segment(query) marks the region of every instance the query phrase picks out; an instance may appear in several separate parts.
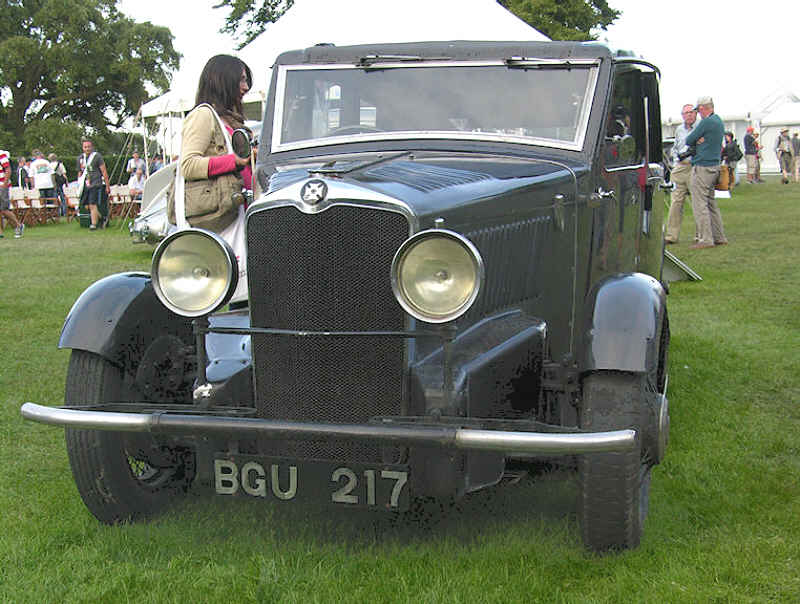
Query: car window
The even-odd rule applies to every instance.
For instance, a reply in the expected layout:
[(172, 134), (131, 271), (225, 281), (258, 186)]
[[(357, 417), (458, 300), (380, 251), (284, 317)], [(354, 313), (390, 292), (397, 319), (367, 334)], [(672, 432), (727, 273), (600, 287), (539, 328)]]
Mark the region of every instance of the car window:
[(644, 107), (642, 95), (640, 71), (632, 69), (619, 69), (615, 74), (613, 92), (606, 119), (605, 144), (605, 159), (607, 168), (630, 166), (639, 166), (644, 162), (646, 146)]
[(583, 139), (595, 81), (596, 65), (579, 65), (568, 68), (531, 69), (510, 67), (503, 64), (482, 65), (450, 63), (446, 65), (384, 68), (330, 67), (284, 67), (278, 90), (275, 132), (279, 134), (278, 147), (293, 148), (335, 143), (334, 137), (367, 140), (394, 138), (464, 138), (500, 140), (538, 144), (546, 142), (551, 146), (579, 146)]

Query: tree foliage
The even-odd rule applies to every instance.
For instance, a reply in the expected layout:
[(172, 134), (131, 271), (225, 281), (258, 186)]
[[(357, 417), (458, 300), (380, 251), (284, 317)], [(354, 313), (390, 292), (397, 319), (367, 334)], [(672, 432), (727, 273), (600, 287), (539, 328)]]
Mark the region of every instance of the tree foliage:
[(226, 18), (225, 25), (220, 31), (224, 33), (229, 33), (242, 39), (239, 48), (243, 47), (264, 32), (267, 25), (276, 21), (294, 4), (294, 0), (234, 0), (221, 0), (218, 4), (214, 5), (214, 8), (230, 7), (230, 12)]
[(51, 126), (54, 138), (59, 140), (84, 129), (106, 138), (108, 126), (118, 127), (149, 98), (148, 88), (163, 92), (168, 86), (170, 72), (178, 67), (180, 55), (172, 46), (173, 37), (168, 28), (135, 22), (116, 10), (116, 0), (5, 0), (0, 27), (0, 93), (3, 103), (0, 113), (0, 131), (13, 139), (3, 145), (18, 152), (29, 151), (25, 145), (47, 137), (45, 126)]
[[(555, 40), (585, 40), (597, 38), (591, 30), (604, 29), (620, 16), (620, 11), (611, 8), (606, 0), (496, 0), (501, 5), (542, 33)], [(230, 12), (226, 18), (224, 27), (219, 31), (229, 33), (242, 39), (239, 48), (243, 47), (263, 32), (268, 23), (277, 21), (293, 4), (295, 0), (221, 0), (214, 8), (229, 8)]]
[(606, 0), (497, 0), (500, 4), (539, 31), (554, 40), (582, 40), (597, 39), (592, 30), (605, 29), (620, 16), (620, 11), (611, 8)]

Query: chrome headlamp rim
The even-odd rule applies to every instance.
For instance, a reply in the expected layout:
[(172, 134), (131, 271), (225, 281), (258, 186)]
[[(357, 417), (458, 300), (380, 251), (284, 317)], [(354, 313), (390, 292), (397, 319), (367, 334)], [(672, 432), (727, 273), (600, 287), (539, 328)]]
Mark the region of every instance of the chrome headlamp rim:
[[(192, 228), (181, 229), (170, 234), (159, 243), (153, 255), (151, 267), (151, 278), (154, 291), (159, 300), (170, 310), (179, 315), (194, 318), (211, 314), (226, 304), (233, 295), (238, 284), (238, 261), (232, 248), (219, 234), (203, 229), (191, 227)], [(221, 248), (224, 253), (226, 262), (226, 276), (227, 286), (223, 294), (219, 296), (210, 304), (199, 310), (194, 311), (179, 307), (172, 303), (163, 291), (157, 268), (160, 261), (170, 244), (178, 239), (188, 236), (196, 237), (200, 236), (210, 239)]]
[[(391, 270), (391, 287), (397, 301), (406, 312), (415, 318), (426, 323), (439, 324), (450, 322), (461, 317), (470, 309), (477, 298), (483, 286), (485, 269), (483, 260), (478, 250), (471, 241), (459, 233), (446, 229), (435, 228), (418, 232), (407, 239), (396, 251), (392, 261)], [(476, 273), (475, 286), (469, 298), (457, 308), (445, 315), (437, 316), (427, 315), (408, 302), (401, 286), (399, 274), (399, 264), (411, 247), (430, 237), (442, 237), (454, 240), (465, 248), (473, 261)]]

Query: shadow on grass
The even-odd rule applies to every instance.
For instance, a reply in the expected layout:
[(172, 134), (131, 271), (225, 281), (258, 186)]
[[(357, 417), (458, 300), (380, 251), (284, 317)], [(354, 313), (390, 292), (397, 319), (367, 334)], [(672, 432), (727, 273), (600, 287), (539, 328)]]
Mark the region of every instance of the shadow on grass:
[(376, 545), (401, 547), (419, 543), (454, 542), (469, 545), (485, 538), (508, 533), (515, 534), (521, 529), (530, 536), (538, 534), (543, 538), (553, 533), (573, 532), (574, 541), (578, 540), (574, 519), (576, 511), (577, 485), (573, 473), (563, 470), (543, 473), (511, 483), (507, 482), (470, 494), (455, 503), (416, 499), (408, 511), (399, 513), (343, 508), (325, 504), (293, 503), (236, 498), (224, 498), (204, 493), (194, 493), (184, 502), (177, 504), (164, 518), (201, 527), (195, 537), (199, 539), (252, 539), (258, 541), (270, 541), (279, 547), (295, 545), (300, 541), (320, 546), (330, 545), (355, 549), (366, 549)]

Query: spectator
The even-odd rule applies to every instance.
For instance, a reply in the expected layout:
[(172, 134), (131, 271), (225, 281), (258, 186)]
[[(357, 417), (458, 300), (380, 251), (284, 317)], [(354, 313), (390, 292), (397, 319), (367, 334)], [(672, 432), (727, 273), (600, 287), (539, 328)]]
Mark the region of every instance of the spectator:
[(57, 198), (56, 194), (53, 170), (48, 160), (44, 158), (44, 154), (40, 150), (36, 149), (33, 153), (35, 159), (31, 164), (30, 169), (34, 182), (35, 188), (38, 189), (38, 194), (40, 198), (45, 198), (53, 200)]
[(138, 168), (141, 168), (144, 172), (146, 169), (146, 164), (144, 159), (140, 158), (138, 150), (134, 150), (132, 158), (128, 160), (127, 167), (127, 172), (132, 175), (133, 175)]
[(130, 178), (128, 184), (130, 197), (134, 200), (141, 200), (145, 181), (146, 181), (142, 167), (136, 169), (136, 171)]
[(18, 167), (18, 186), (24, 189), (32, 189), (31, 181), (27, 167), (28, 162), (25, 157), (19, 157), (17, 165)]
[(681, 114), (684, 121), (675, 131), (675, 138), (671, 153), (673, 166), (670, 178), (674, 185), (671, 195), (671, 200), (665, 237), (665, 243), (670, 244), (678, 243), (686, 197), (689, 193), (691, 174), (691, 161), (688, 157), (682, 160), (677, 156), (687, 150), (686, 138), (695, 126), (697, 114), (691, 104), (685, 104), (682, 109)]
[(686, 142), (688, 146), (696, 145), (697, 151), (692, 157), (691, 196), (698, 240), (690, 249), (700, 249), (713, 247), (717, 245), (726, 245), (728, 242), (724, 232), (721, 214), (717, 205), (714, 193), (720, 170), (720, 151), (722, 144), (724, 127), (721, 119), (714, 112), (713, 99), (709, 96), (703, 96), (698, 99), (695, 109), (700, 113), (702, 120), (687, 136)]
[(164, 165), (161, 155), (156, 155), (150, 165), (149, 170), (149, 174), (152, 174), (161, 169)]
[[(11, 165), (8, 152), (4, 150), (0, 150), (0, 216), (4, 217), (15, 225), (15, 238), (20, 238), (24, 230), (24, 224), (20, 223), (15, 215), (10, 209), (10, 198), (9, 191), (11, 184)], [(0, 231), (0, 238), (4, 237), (1, 229)]]
[(791, 140), (788, 134), (789, 129), (785, 127), (781, 129), (779, 137), (776, 141), (775, 150), (779, 162), (779, 166), (782, 174), (782, 183), (788, 184), (793, 162), (793, 149)]
[[(85, 139), (82, 143), (83, 154), (78, 159), (79, 189), (82, 189), (81, 201), (86, 203), (90, 210), (90, 230), (96, 230), (98, 226), (103, 227), (108, 215), (103, 216), (101, 210), (105, 208), (104, 200), (110, 194), (110, 181), (102, 155), (94, 149), (92, 141)], [(102, 197), (104, 192), (106, 197)]]
[(763, 147), (759, 141), (759, 134), (757, 131), (754, 135), (757, 152), (756, 161), (756, 166), (755, 177), (757, 183), (763, 183), (765, 182), (761, 177), (760, 169), (763, 158), (761, 151)]
[(729, 191), (732, 191), (735, 185), (736, 170), (736, 166), (738, 162), (743, 156), (738, 144), (736, 141), (732, 132), (726, 132), (724, 136), (724, 141), (721, 158), (724, 162), (729, 174)]
[(64, 189), (68, 181), (66, 169), (62, 162), (59, 161), (57, 155), (51, 152), (48, 156), (53, 173), (54, 182), (57, 196), (60, 202), (60, 215), (65, 216), (67, 212), (67, 201)]
[(754, 135), (754, 129), (752, 126), (748, 126), (746, 130), (746, 134), (744, 138), (744, 149), (747, 171), (747, 182), (753, 184), (757, 183), (756, 174), (756, 166), (758, 159), (758, 150), (755, 136)]
[(796, 131), (791, 140), (792, 144), (794, 160), (794, 179), (796, 183), (800, 181), (800, 137)]

